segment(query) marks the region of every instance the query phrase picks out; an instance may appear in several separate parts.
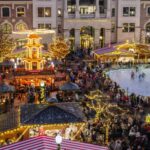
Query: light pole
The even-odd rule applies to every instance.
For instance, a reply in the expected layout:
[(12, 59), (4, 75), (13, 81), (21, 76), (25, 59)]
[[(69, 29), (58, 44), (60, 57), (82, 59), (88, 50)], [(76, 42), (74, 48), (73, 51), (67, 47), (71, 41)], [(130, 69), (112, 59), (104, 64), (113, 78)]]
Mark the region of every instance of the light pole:
[(100, 42), (100, 46), (102, 49), (103, 45), (103, 36), (100, 36), (99, 38)]
[(62, 137), (60, 134), (57, 134), (56, 138), (55, 139), (56, 143), (58, 146), (57, 150), (61, 150)]
[(150, 32), (147, 32), (146, 35), (147, 35), (146, 38), (146, 44), (150, 44), (149, 43)]

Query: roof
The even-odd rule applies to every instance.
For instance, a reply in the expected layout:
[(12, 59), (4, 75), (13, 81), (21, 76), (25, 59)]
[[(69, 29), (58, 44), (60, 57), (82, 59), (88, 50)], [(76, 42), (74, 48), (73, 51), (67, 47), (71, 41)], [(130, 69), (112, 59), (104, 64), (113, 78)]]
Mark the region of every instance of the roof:
[(36, 38), (40, 38), (40, 36), (36, 34), (31, 34), (27, 37), (29, 38), (36, 39)]
[(82, 111), (81, 108), (78, 103), (60, 103), (62, 104), (57, 103), (59, 104), (54, 104), (50, 105), (46, 104), (30, 104), (21, 106), (21, 124), (55, 124), (68, 123), (72, 123), (83, 122), (84, 120), (84, 116)]
[[(15, 143), (4, 147), (0, 148), (0, 150), (55, 150), (57, 149), (57, 145), (54, 138), (46, 136), (40, 136), (32, 138), (31, 138), (27, 140)], [(65, 140), (63, 139), (61, 146), (61, 150), (108, 150), (108, 148), (106, 147), (90, 144), (78, 142), (76, 141)]]
[(112, 52), (117, 48), (115, 47), (121, 44), (122, 43), (116, 43), (118, 44), (113, 44), (107, 47), (97, 49), (93, 51), (94, 53), (99, 55)]

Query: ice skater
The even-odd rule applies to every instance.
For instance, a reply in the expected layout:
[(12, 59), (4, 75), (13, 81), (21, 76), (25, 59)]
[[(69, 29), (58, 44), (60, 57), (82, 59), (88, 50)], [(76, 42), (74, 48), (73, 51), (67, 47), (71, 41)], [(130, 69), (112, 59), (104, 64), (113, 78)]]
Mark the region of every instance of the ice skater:
[(137, 73), (139, 70), (138, 66), (137, 65), (135, 69)]
[(139, 74), (139, 81), (143, 80), (142, 79), (142, 74)]
[(135, 78), (135, 74), (133, 70), (131, 73), (131, 79), (134, 79)]
[(143, 73), (139, 74), (139, 79), (140, 81), (144, 80), (145, 76), (145, 75), (144, 71)]

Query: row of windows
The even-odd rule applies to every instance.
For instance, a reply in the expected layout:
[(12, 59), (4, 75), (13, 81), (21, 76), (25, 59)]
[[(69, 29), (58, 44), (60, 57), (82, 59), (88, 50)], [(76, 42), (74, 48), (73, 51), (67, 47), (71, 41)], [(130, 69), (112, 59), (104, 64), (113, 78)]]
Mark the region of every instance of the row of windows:
[[(23, 7), (17, 7), (16, 10), (16, 16), (19, 17), (24, 17), (25, 15), (25, 8)], [(2, 10), (2, 17), (10, 17), (11, 15), (11, 11), (9, 7), (3, 7)]]
[(135, 23), (124, 23), (123, 25), (122, 32), (135, 32)]
[(134, 7), (123, 7), (123, 16), (127, 17), (131, 16), (135, 16), (136, 14), (136, 8)]
[[(49, 7), (39, 7), (38, 10), (38, 17), (51, 17), (51, 8)], [(23, 7), (17, 7), (16, 10), (16, 16), (19, 17), (24, 17), (25, 15), (25, 8)], [(11, 9), (8, 7), (3, 7), (2, 10), (2, 17), (10, 17), (11, 15)], [(59, 9), (58, 14), (60, 14), (60, 10)]]

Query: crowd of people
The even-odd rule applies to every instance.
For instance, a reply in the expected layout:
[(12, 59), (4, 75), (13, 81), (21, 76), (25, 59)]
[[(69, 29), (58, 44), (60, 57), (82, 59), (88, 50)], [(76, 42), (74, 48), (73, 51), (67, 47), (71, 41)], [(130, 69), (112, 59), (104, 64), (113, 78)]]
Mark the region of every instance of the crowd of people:
[[(110, 63), (102, 64), (104, 63), (96, 63), (92, 57), (91, 50), (89, 49), (85, 51), (83, 49), (78, 49), (76, 52), (72, 52), (67, 58), (64, 69), (66, 69), (66, 73), (69, 77), (70, 81), (77, 84), (80, 88), (79, 94), (81, 95), (83, 111), (85, 115), (87, 120), (87, 124), (85, 128), (81, 132), (79, 138), (81, 141), (86, 142), (103, 145), (108, 144), (110, 150), (150, 150), (150, 136), (149, 131), (146, 127), (144, 118), (145, 116), (145, 108), (149, 107), (150, 99), (149, 97), (140, 96), (133, 93), (129, 95), (125, 90), (120, 88), (118, 84), (110, 79), (108, 75), (103, 71), (109, 67), (110, 67)], [(113, 104), (117, 104), (117, 107), (128, 109), (128, 113), (126, 114), (123, 113), (119, 114), (116, 113), (113, 117), (111, 117), (109, 121), (108, 136), (108, 138), (106, 134), (106, 125), (108, 122), (106, 122), (106, 118), (101, 116), (95, 121), (94, 119), (97, 112), (91, 108), (86, 105), (88, 99), (84, 95), (89, 93), (92, 90), (96, 90), (98, 89), (110, 97), (109, 102)], [(73, 70), (70, 66), (70, 62), (73, 62), (75, 66)], [(85, 57), (90, 61), (82, 61)], [(110, 143), (106, 143), (107, 137), (109, 142)], [(61, 97), (57, 94), (58, 99)], [(30, 89), (31, 95), (33, 95), (31, 90)], [(62, 98), (60, 102), (63, 102)]]
[[(99, 89), (110, 96), (110, 103), (117, 103), (119, 108), (120, 107), (128, 107), (129, 113), (130, 114), (124, 114), (116, 115), (110, 122), (109, 135), (110, 145), (109, 145), (111, 150), (140, 150), (145, 149), (143, 150), (148, 150), (150, 146), (150, 136), (149, 132), (146, 128), (145, 122), (144, 117), (145, 119), (145, 113), (144, 109), (149, 106), (149, 97), (139, 96), (141, 95), (136, 95), (133, 93), (129, 95), (125, 90), (120, 88), (120, 87), (117, 83), (112, 81), (104, 72), (103, 70), (109, 66), (108, 64), (97, 64), (91, 63), (88, 65), (83, 62), (79, 65), (77, 70), (74, 70), (70, 72), (70, 77), (72, 81), (73, 82), (77, 83), (83, 90), (82, 89), (82, 94), (86, 94), (90, 91), (94, 89)], [(81, 137), (82, 141), (86, 142), (97, 143), (105, 143), (106, 135), (105, 136), (106, 129), (105, 124), (100, 117), (98, 122), (89, 123), (87, 128), (82, 132), (81, 133)], [(87, 107), (86, 106), (84, 110), (88, 121), (97, 113)]]

